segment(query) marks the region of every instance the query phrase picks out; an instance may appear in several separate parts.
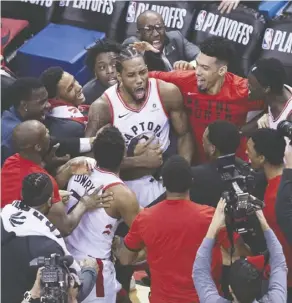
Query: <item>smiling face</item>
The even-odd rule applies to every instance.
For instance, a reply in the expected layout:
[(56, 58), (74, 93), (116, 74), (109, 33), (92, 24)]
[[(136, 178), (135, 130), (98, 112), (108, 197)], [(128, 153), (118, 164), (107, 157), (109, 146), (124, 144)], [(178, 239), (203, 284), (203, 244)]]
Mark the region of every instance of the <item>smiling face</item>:
[(95, 65), (94, 69), (96, 78), (106, 87), (109, 87), (117, 83), (116, 61), (117, 55), (117, 54), (113, 52), (107, 52), (105, 53), (101, 53), (96, 56)]
[(85, 98), (82, 92), (82, 88), (78, 81), (70, 74), (66, 72), (64, 72), (61, 79), (57, 85), (58, 89), (58, 94), (59, 98), (69, 102), (75, 106), (77, 106), (81, 104), (85, 101)]
[(197, 63), (195, 72), (196, 72), (198, 90), (202, 92), (206, 92), (215, 85), (217, 81), (219, 81), (224, 74), (227, 69), (228, 68), (219, 62), (218, 62), (217, 58), (208, 56), (202, 53), (199, 53), (196, 59), (196, 63)]
[(140, 103), (144, 101), (147, 94), (148, 76), (148, 70), (143, 57), (139, 56), (122, 62), (122, 72), (117, 74), (119, 82), (120, 82), (124, 90), (132, 97), (134, 101)]

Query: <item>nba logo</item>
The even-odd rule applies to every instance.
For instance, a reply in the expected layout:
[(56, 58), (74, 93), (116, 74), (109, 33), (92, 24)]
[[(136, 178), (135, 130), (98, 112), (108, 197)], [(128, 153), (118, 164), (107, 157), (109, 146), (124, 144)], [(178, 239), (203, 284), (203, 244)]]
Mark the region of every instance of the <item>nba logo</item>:
[(195, 30), (201, 30), (203, 26), (205, 18), (206, 18), (207, 12), (205, 10), (201, 10), (199, 14), (198, 15), (195, 26)]
[(274, 30), (271, 28), (267, 28), (265, 32), (262, 44), (262, 49), (269, 50), (271, 47), (272, 42), (274, 33)]
[(127, 13), (126, 22), (130, 23), (135, 22), (136, 10), (137, 3), (135, 1), (131, 1), (133, 2), (130, 2)]

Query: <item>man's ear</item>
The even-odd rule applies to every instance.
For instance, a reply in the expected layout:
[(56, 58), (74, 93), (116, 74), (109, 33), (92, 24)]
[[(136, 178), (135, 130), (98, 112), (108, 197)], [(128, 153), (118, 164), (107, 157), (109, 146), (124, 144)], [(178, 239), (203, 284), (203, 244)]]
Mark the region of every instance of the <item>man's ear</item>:
[(223, 67), (222, 65), (219, 69), (219, 74), (220, 76), (224, 76), (227, 72), (227, 67), (225, 64)]
[(40, 152), (42, 149), (40, 145), (38, 144), (37, 143), (34, 147), (34, 149), (38, 152)]
[(266, 86), (263, 90), (265, 94), (269, 94), (271, 91), (271, 89), (269, 85), (267, 88)]
[(18, 107), (23, 108), (26, 112), (27, 110), (27, 105), (26, 101), (22, 100), (20, 102), (20, 106)]
[(117, 72), (117, 79), (120, 84), (122, 82), (121, 73)]

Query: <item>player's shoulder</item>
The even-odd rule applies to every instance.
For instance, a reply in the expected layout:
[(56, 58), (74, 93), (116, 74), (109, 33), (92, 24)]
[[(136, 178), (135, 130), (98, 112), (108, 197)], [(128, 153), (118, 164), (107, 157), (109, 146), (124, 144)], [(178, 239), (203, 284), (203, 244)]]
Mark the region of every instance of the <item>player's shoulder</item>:
[(228, 84), (230, 88), (234, 89), (239, 97), (247, 97), (248, 95), (248, 80), (245, 78), (239, 76), (229, 72), (226, 75), (226, 81)]
[(195, 203), (190, 203), (193, 210), (197, 214), (198, 218), (208, 221), (211, 221), (213, 216), (215, 212), (215, 208), (212, 207), (207, 205), (203, 205)]

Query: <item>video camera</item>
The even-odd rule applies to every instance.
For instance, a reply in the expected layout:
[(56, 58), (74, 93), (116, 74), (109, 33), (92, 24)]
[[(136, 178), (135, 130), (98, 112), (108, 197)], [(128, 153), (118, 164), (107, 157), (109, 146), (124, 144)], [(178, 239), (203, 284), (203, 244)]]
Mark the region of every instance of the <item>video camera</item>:
[(40, 301), (46, 303), (68, 303), (68, 291), (70, 284), (69, 278), (70, 278), (69, 266), (73, 263), (73, 256), (68, 256), (62, 257), (57, 254), (52, 254), (50, 258), (43, 257), (39, 257), (35, 259), (30, 262), (30, 266), (35, 267), (44, 267), (41, 272), (41, 297)]
[(258, 199), (253, 197), (248, 193), (253, 189), (255, 179), (252, 170), (247, 163), (243, 164), (244, 175), (235, 165), (235, 154), (231, 155), (223, 156), (217, 159), (219, 164), (217, 168), (222, 180), (224, 181), (226, 190), (223, 192), (222, 196), (226, 201), (226, 206), (225, 210), (226, 218), (226, 226), (239, 234), (243, 234), (255, 231), (253, 226), (249, 222), (249, 216), (255, 213), (255, 211), (263, 208), (264, 203)]
[(287, 137), (290, 139), (290, 145), (292, 145), (292, 122), (288, 121), (289, 120), (284, 120), (279, 123), (277, 127), (277, 130), (282, 136)]

